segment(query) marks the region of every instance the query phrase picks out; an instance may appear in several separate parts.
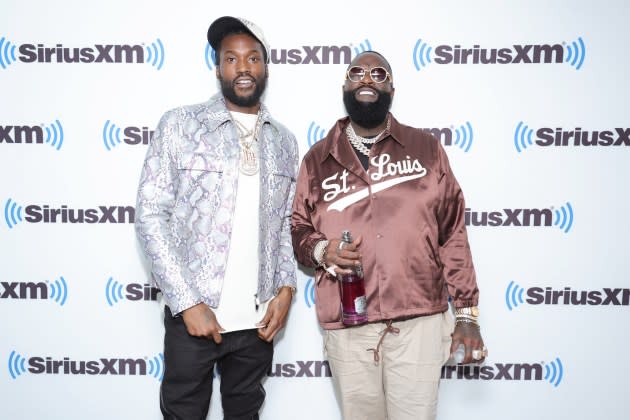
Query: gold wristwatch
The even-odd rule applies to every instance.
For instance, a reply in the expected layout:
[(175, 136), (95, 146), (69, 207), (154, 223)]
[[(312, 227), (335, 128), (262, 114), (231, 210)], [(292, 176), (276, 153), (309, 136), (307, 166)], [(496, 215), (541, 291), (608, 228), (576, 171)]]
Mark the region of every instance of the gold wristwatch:
[(471, 306), (473, 307), (468, 307), (456, 308), (455, 310), (455, 314), (458, 315), (469, 315), (474, 317), (478, 317), (479, 315), (479, 310), (477, 306)]

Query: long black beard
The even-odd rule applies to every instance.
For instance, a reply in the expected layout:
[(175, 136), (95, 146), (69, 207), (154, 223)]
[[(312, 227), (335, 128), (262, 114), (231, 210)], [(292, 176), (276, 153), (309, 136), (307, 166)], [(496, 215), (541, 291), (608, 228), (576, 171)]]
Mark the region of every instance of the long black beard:
[(248, 96), (240, 96), (236, 94), (233, 82), (222, 79), (220, 79), (221, 89), (223, 95), (230, 102), (241, 107), (252, 107), (258, 104), (263, 93), (266, 87), (267, 78), (263, 77), (261, 79), (257, 79), (254, 92)]
[(376, 102), (368, 103), (360, 102), (356, 99), (355, 94), (359, 88), (352, 91), (344, 91), (343, 96), (343, 100), (346, 110), (352, 121), (362, 127), (369, 129), (377, 127), (385, 121), (391, 105), (392, 99), (391, 93), (385, 92), (379, 92), (378, 98)]

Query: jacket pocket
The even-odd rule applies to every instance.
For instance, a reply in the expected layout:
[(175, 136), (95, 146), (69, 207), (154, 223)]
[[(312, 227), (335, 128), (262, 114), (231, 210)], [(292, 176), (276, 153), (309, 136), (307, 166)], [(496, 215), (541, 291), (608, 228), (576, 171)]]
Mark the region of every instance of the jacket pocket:
[(267, 181), (268, 186), (269, 196), (271, 207), (276, 212), (283, 214), (286, 206), (292, 180), (291, 176), (282, 172), (273, 172)]
[(428, 258), (432, 264), (436, 269), (441, 269), (442, 264), (440, 258), (439, 253), (436, 249), (432, 242), (430, 237), (426, 234), (424, 238), (427, 248), (428, 254)]
[(210, 155), (194, 153), (184, 153), (178, 165), (179, 173), (177, 191), (177, 201), (174, 211), (176, 218), (186, 225), (186, 231), (194, 230), (193, 223), (201, 230), (208, 231), (215, 214), (221, 202), (222, 186), (224, 181), (222, 161), (214, 160)]
[(425, 225), (421, 231), (421, 235), (420, 240), (423, 241), (422, 248), (428, 262), (432, 270), (437, 271), (441, 270), (442, 266), (441, 261), (439, 254), (439, 250), (438, 245), (433, 239), (434, 235), (431, 234), (429, 227)]

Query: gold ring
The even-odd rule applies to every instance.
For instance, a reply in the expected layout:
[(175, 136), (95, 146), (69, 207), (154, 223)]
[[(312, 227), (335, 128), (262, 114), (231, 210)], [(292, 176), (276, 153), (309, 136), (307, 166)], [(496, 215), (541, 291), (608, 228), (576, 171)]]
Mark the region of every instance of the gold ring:
[(480, 360), (483, 358), (487, 357), (488, 352), (486, 347), (484, 345), (483, 349), (474, 349), (472, 352), (472, 356), (473, 360)]

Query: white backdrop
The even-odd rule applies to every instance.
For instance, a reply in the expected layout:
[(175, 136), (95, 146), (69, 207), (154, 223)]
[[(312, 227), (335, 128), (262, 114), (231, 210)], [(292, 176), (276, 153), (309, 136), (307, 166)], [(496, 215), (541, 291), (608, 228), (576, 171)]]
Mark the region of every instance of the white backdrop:
[[(226, 14), (247, 17), (262, 26), (275, 54), (265, 100), (273, 115), (296, 133), (302, 155), (344, 114), (341, 91), (345, 66), (357, 52), (369, 48), (382, 52), (392, 64), (396, 90), (393, 112), (403, 123), (439, 132), (467, 198), (470, 238), (481, 291), (482, 332), (491, 354), (483, 368), (445, 372), (440, 391), (439, 419), (522, 419), (589, 418), (626, 419), (630, 406), (627, 396), (630, 288), (627, 275), (630, 200), (626, 197), (630, 153), (627, 72), (630, 11), (624, 1), (592, 2), (583, 1), (439, 2), (331, 2), (302, 3), (242, 1), (230, 6), (213, 2), (38, 1), (5, 1), (0, 16), (0, 297), (0, 411), (6, 419), (159, 419), (158, 392), (162, 369), (162, 312), (152, 293), (131, 223), (140, 170), (150, 134), (163, 112), (176, 106), (204, 101), (217, 91), (213, 65), (208, 65), (205, 35), (211, 20)], [(278, 341), (262, 419), (341, 419), (322, 351), (321, 335), (313, 309), (311, 277), (303, 270), (287, 328)], [(214, 396), (210, 418), (221, 418), (218, 391)], [(553, 146), (556, 134), (568, 145)], [(327, 53), (339, 47), (338, 59)]]

